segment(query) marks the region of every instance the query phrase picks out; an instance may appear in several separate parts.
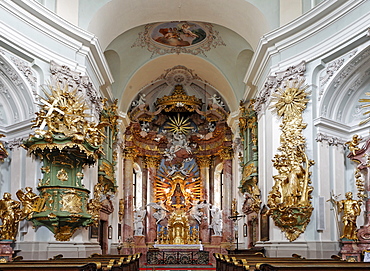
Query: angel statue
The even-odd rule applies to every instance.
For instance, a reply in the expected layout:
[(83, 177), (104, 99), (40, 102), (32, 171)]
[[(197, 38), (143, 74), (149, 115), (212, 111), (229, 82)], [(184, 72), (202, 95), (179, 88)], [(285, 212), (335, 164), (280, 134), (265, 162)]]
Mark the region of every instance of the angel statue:
[(4, 193), (3, 197), (0, 201), (0, 217), (2, 224), (0, 227), (0, 239), (7, 240), (15, 240), (18, 230), (19, 221), (21, 220), (21, 215), (20, 202), (11, 199), (11, 193)]
[(146, 206), (149, 206), (155, 209), (156, 209), (156, 211), (153, 215), (153, 216), (156, 220), (156, 224), (157, 224), (166, 217), (166, 212), (169, 212), (165, 206), (163, 202), (163, 201), (160, 200), (157, 204), (157, 202), (150, 203)]
[[(210, 204), (206, 203), (206, 201), (197, 201), (199, 202), (193, 201), (195, 202), (191, 203), (193, 206), (190, 210), (190, 215), (199, 223), (197, 224), (201, 224), (202, 217), (204, 214), (201, 210), (205, 208), (205, 207), (208, 208)], [(206, 216), (203, 217), (206, 218)]]
[(23, 206), (22, 211), (22, 219), (31, 219), (33, 213), (36, 209), (38, 204), (41, 200), (39, 196), (32, 192), (32, 188), (30, 187), (26, 187), (25, 189), (26, 193), (21, 190), (17, 190), (16, 194), (19, 200), (21, 201)]

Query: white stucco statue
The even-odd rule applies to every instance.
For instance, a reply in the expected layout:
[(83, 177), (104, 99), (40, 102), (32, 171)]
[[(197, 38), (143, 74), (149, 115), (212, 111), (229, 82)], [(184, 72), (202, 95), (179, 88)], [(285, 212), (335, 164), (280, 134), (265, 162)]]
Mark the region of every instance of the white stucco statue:
[(140, 207), (134, 211), (134, 236), (143, 236), (144, 228), (144, 224), (143, 222), (145, 218), (146, 214), (146, 210), (141, 207)]
[(153, 216), (156, 220), (156, 222), (157, 224), (167, 216), (166, 212), (169, 212), (166, 208), (163, 202), (161, 201), (157, 202), (159, 203), (153, 202), (154, 203), (150, 203), (147, 205), (152, 207), (157, 210), (156, 211), (153, 215)]
[(225, 106), (225, 105), (221, 99), (220, 97), (215, 94), (210, 98), (207, 98), (213, 102), (211, 103), (218, 105), (220, 107), (224, 108)]
[(146, 94), (139, 94), (139, 97), (137, 101), (133, 101), (132, 104), (133, 107), (135, 107), (146, 103)]
[(223, 228), (222, 219), (222, 209), (221, 211), (218, 207), (212, 206), (211, 210), (212, 221), (209, 227), (213, 229), (215, 237), (216, 236), (222, 236), (222, 226)]
[[(197, 224), (201, 224), (202, 217), (204, 214), (202, 211), (203, 208), (208, 208), (209, 206), (209, 204), (204, 201), (195, 201), (191, 204), (194, 206), (190, 209), (190, 215), (199, 223)], [(203, 217), (206, 218), (206, 216)]]

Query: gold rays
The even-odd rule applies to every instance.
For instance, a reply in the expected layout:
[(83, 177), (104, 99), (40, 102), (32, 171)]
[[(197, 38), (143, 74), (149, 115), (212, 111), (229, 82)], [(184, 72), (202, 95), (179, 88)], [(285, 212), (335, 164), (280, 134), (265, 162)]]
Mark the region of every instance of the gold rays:
[(165, 126), (163, 127), (173, 133), (178, 133), (187, 134), (189, 130), (192, 130), (193, 128), (191, 125), (190, 121), (189, 123), (189, 118), (185, 118), (179, 114), (178, 113), (176, 117), (169, 117), (170, 122)]
[[(370, 99), (368, 98), (366, 99), (360, 99), (359, 102), (363, 102), (368, 104), (361, 105), (360, 109), (361, 108), (365, 108), (370, 107)], [(370, 121), (370, 116), (368, 117), (364, 120), (359, 123), (359, 125), (362, 125)], [(365, 115), (366, 115), (370, 113), (370, 111), (367, 111), (362, 114)], [(370, 92), (366, 92), (365, 94), (366, 96), (370, 96)]]
[(278, 116), (291, 115), (296, 116), (300, 115), (302, 111), (306, 108), (306, 105), (309, 99), (305, 98), (310, 94), (304, 91), (307, 89), (307, 85), (302, 87), (304, 81), (288, 81), (286, 88), (279, 88), (277, 93), (273, 93), (271, 101), (276, 103), (270, 107), (273, 113), (277, 113)]

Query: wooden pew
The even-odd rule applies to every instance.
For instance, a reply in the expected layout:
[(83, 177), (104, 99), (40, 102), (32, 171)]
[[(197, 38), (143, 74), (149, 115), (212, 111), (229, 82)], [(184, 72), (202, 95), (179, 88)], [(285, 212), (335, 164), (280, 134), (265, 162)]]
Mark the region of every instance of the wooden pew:
[(274, 258), (249, 256), (216, 254), (215, 255), (217, 267), (217, 270), (224, 271), (261, 270), (265, 271), (296, 270), (343, 270), (366, 270), (370, 270), (370, 263), (352, 263), (340, 260), (340, 257), (332, 257), (332, 259), (307, 259), (296, 256), (291, 258), (285, 257)]
[[(76, 266), (78, 267), (92, 264), (94, 267), (94, 269), (89, 269), (88, 265), (85, 269), (65, 269), (68, 270), (73, 270), (96, 271), (135, 271), (139, 270), (139, 259), (142, 253), (138, 253), (133, 255), (95, 255), (91, 258), (64, 258), (63, 255), (57, 255), (52, 258), (48, 260), (23, 260), (20, 258), (15, 261), (0, 265), (0, 271), (2, 271), (1, 267), (7, 268), (3, 270), (12, 270), (13, 267), (15, 271), (16, 270), (24, 270), (22, 269), (15, 269), (19, 266), (23, 268), (23, 267), (27, 266), (31, 266), (34, 270), (38, 269), (43, 270), (54, 270), (53, 267), (66, 266)], [(49, 267), (52, 269), (44, 269)], [(31, 268), (26, 270), (32, 270)]]
[(11, 263), (1, 263), (0, 266), (0, 271), (36, 271), (34, 270), (43, 271), (52, 271), (56, 270), (65, 271), (97, 271), (97, 265), (94, 263), (53, 263), (49, 262), (39, 263), (31, 263), (13, 262), (15, 263), (9, 262)]

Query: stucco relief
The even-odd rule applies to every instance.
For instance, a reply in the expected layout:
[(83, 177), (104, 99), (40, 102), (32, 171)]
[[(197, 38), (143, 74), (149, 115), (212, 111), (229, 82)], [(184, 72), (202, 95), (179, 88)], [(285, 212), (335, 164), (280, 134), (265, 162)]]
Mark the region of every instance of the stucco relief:
[(279, 88), (281, 87), (284, 88), (285, 86), (281, 84), (288, 80), (304, 80), (304, 73), (306, 69), (305, 61), (303, 61), (297, 65), (288, 67), (285, 71), (277, 72), (273, 75), (268, 76), (265, 83), (263, 88), (260, 92), (256, 100), (254, 108), (258, 115), (261, 112), (263, 104), (268, 103), (271, 94)]
[(340, 146), (344, 147), (345, 145), (346, 140), (345, 140), (341, 138), (329, 135), (322, 133), (317, 133), (316, 138), (316, 142), (327, 142), (329, 146)]
[(351, 58), (357, 53), (357, 49), (356, 49), (352, 51), (339, 58), (332, 61), (327, 64), (325, 69), (320, 73), (320, 77), (318, 101), (320, 101), (324, 92), (325, 86), (327, 83), (343, 65), (346, 62)]

